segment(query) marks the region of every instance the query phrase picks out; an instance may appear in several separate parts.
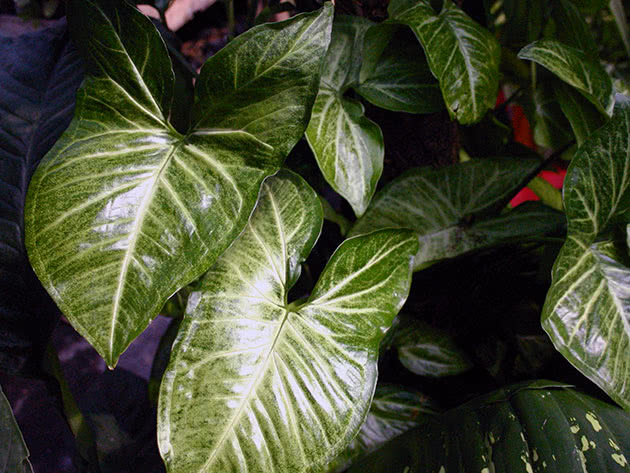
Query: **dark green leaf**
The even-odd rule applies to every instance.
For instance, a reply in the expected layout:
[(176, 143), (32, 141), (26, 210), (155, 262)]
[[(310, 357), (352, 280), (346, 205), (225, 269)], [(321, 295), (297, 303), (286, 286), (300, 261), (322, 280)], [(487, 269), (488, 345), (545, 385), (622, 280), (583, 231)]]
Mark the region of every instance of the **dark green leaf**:
[(563, 83), (558, 83), (554, 88), (556, 97), (563, 112), (569, 121), (577, 142), (578, 146), (581, 146), (592, 132), (601, 127), (606, 122), (606, 117), (597, 110), (595, 106), (574, 89)]
[(439, 82), (444, 100), (451, 116), (463, 124), (469, 124), (479, 121), (488, 110), (494, 107), (498, 89), (500, 46), (493, 36), (469, 17), (450, 0), (444, 0), (442, 11), (438, 14), (434, 11), (429, 2), (424, 0), (393, 0), (390, 4), (388, 10), (392, 21), (407, 24), (414, 32), (423, 46), (430, 68)]
[(287, 303), (287, 294), (300, 275), (300, 264), (307, 257), (321, 230), (322, 212), (317, 196), (299, 176), (284, 170), (263, 184), (260, 200), (244, 232), (201, 280), (199, 291), (192, 293), (161, 389), (159, 411), (159, 448), (170, 472), (200, 472), (305, 472), (329, 461), (351, 441), (365, 418), (376, 382), (376, 365), (379, 343), (409, 293), (412, 256), (418, 244), (410, 231), (387, 230), (345, 241), (332, 256), (308, 300), (303, 304)]
[(590, 29), (583, 16), (572, 2), (568, 0), (556, 0), (552, 9), (552, 17), (555, 21), (557, 39), (563, 43), (581, 50), (596, 59), (598, 56), (598, 49)]
[(400, 436), (353, 467), (349, 473), (417, 473), (436, 472), (527, 473), (551, 471), (558, 472), (589, 472), (626, 473), (629, 466), (626, 456), (630, 450), (630, 415), (620, 409), (557, 383), (540, 381), (508, 387), (481, 397), (448, 412), (442, 416), (428, 417), (416, 428)]
[(579, 149), (572, 161), (565, 178), (564, 201), (568, 223), (568, 238), (557, 259), (552, 274), (552, 284), (543, 308), (542, 323), (557, 349), (574, 365), (626, 409), (630, 409), (630, 389), (628, 382), (630, 375), (630, 267), (626, 243), (626, 224), (630, 222), (630, 159), (628, 155), (630, 116), (630, 104), (627, 98), (618, 96), (613, 118), (589, 138)]
[(355, 89), (363, 97), (374, 105), (388, 110), (412, 113), (431, 113), (441, 110), (444, 106), (439, 87), (429, 68), (425, 57), (417, 41), (410, 42), (406, 36), (404, 30), (395, 34), (387, 46), (380, 55), (370, 74), (365, 77)]
[(518, 55), (521, 59), (531, 60), (545, 67), (565, 82), (578, 90), (602, 112), (609, 116), (612, 116), (615, 98), (611, 79), (599, 62), (580, 50), (552, 39), (545, 39), (534, 42), (522, 49)]
[(497, 214), (511, 197), (528, 182), (538, 165), (537, 160), (484, 159), (437, 169), (427, 167), (413, 170), (393, 181), (377, 194), (364, 216), (357, 221), (349, 233), (350, 236), (365, 233), (381, 228), (411, 228), (417, 233), (420, 243), (419, 251), (415, 258), (414, 269), (418, 270), (440, 260), (501, 243), (538, 236), (562, 228), (563, 218), (561, 214), (543, 206), (524, 206), (501, 215)]
[(322, 76), (319, 92), (312, 111), (312, 115), (306, 131), (306, 138), (315, 156), (322, 173), (331, 187), (349, 202), (357, 216), (363, 215), (376, 189), (376, 185), (382, 172), (384, 151), (383, 137), (380, 128), (373, 122), (365, 117), (362, 104), (343, 95), (348, 88), (358, 83), (361, 64), (363, 36), (372, 23), (358, 17), (338, 16), (335, 21), (330, 45), (326, 59), (326, 66)]
[(326, 470), (330, 473), (338, 473), (343, 471), (353, 463), (379, 448), (389, 441), (416, 426), (427, 416), (437, 415), (440, 409), (426, 396), (417, 392), (391, 385), (378, 385), (367, 416), (359, 432), (345, 450), (329, 464)]
[[(330, 7), (277, 24), (252, 28), (213, 57), (200, 74), (198, 99), (193, 109), (196, 126), (183, 137), (168, 121), (174, 75), (162, 39), (146, 17), (122, 0), (97, 3), (93, 0), (74, 0), (68, 4), (70, 23), (89, 60), (91, 73), (80, 88), (74, 122), (40, 164), (29, 188), (26, 213), (27, 247), (35, 272), (76, 329), (95, 347), (112, 368), (122, 352), (156, 315), (169, 296), (205, 272), (244, 227), (256, 201), (261, 182), (280, 167), (286, 153), (303, 133), (319, 79), (318, 75), (327, 45), (332, 13)], [(208, 90), (211, 75), (215, 80), (214, 89)], [(253, 60), (266, 47), (268, 53)]]
[(0, 370), (7, 372), (33, 372), (39, 368), (41, 356), (49, 335), (59, 316), (59, 312), (31, 269), (24, 245), (24, 221), (23, 214), (27, 187), (36, 166), (70, 122), (74, 105), (74, 96), (83, 76), (79, 56), (69, 43), (64, 20), (49, 27), (17, 36), (11, 35), (9, 31), (0, 33), (0, 140)]
[(32, 473), (32, 468), (28, 459), (29, 455), (28, 449), (23, 439), (22, 435), (13, 415), (11, 407), (4, 394), (0, 388), (0, 473)]
[(533, 129), (534, 141), (539, 145), (553, 149), (558, 149), (570, 143), (573, 138), (571, 127), (558, 102), (552, 84), (549, 82), (538, 83), (532, 95), (535, 110), (534, 113), (534, 131)]
[(436, 377), (451, 376), (461, 374), (472, 368), (473, 364), (467, 354), (462, 350), (448, 333), (402, 313), (399, 317), (402, 321), (397, 330), (394, 344), (397, 348), (399, 361), (413, 373), (421, 376)]

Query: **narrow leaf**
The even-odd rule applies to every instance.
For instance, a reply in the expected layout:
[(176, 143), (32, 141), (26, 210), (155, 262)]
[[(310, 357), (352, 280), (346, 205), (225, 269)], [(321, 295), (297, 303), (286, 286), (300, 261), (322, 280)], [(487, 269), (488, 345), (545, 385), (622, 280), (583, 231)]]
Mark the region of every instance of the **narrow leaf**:
[(33, 373), (40, 368), (44, 346), (58, 318), (59, 312), (31, 269), (24, 245), (24, 208), (28, 184), (36, 166), (70, 122), (74, 105), (74, 96), (83, 76), (80, 58), (69, 42), (65, 20), (48, 27), (13, 37), (8, 31), (0, 33), (0, 174), (0, 371), (12, 373)]
[(15, 419), (10, 404), (0, 388), (0, 473), (32, 473), (32, 467), (28, 459), (29, 452)]
[(300, 177), (286, 170), (264, 182), (260, 200), (246, 229), (203, 278), (198, 292), (192, 293), (161, 389), (159, 411), (159, 446), (170, 472), (302, 472), (314, 470), (338, 454), (356, 434), (368, 410), (376, 380), (376, 364), (379, 342), (408, 295), (410, 280), (410, 263), (417, 242), (409, 232), (389, 230), (345, 241), (333, 255), (308, 301), (302, 305), (287, 304), (287, 294), (299, 275), (300, 263), (307, 257), (323, 225), (321, 208), (317, 196)]
[(390, 110), (411, 113), (431, 113), (441, 110), (444, 106), (438, 84), (432, 74), (421, 48), (416, 41), (410, 42), (404, 30), (396, 33), (381, 54), (370, 74), (365, 77), (355, 89), (364, 98), (376, 106)]
[(543, 39), (530, 44), (521, 50), (518, 55), (522, 59), (531, 60), (545, 67), (566, 83), (574, 87), (579, 91), (603, 113), (611, 117), (615, 100), (612, 80), (599, 62), (580, 50), (552, 39)]
[(445, 0), (441, 11), (438, 15), (427, 0), (395, 0), (390, 3), (388, 10), (392, 21), (409, 25), (423, 46), (431, 70), (439, 82), (444, 101), (451, 116), (463, 124), (470, 124), (481, 120), (488, 109), (492, 109), (495, 104), (498, 87), (500, 52), (500, 46), (493, 36), (469, 17), (450, 0)]
[[(221, 61), (214, 60), (216, 77), (225, 77), (237, 61), (235, 56), (258, 53), (260, 47), (269, 47), (276, 59), (262, 75), (252, 68), (241, 69), (239, 84), (253, 83), (261, 77), (295, 91), (278, 100), (278, 87), (232, 95), (234, 110), (247, 109), (259, 118), (253, 133), (237, 128), (192, 128), (185, 137), (176, 131), (167, 120), (170, 62), (159, 34), (146, 17), (122, 0), (103, 2), (76, 0), (69, 4), (69, 17), (78, 37), (95, 44), (88, 55), (92, 71), (79, 90), (74, 121), (39, 166), (29, 188), (26, 213), (27, 245), (31, 262), (41, 281), (74, 326), (113, 367), (121, 353), (159, 311), (169, 296), (205, 272), (221, 253), (242, 230), (257, 199), (259, 188), (265, 177), (276, 172), (285, 156), (278, 151), (293, 146), (298, 137), (285, 132), (285, 141), (279, 142), (276, 135), (269, 135), (272, 144), (260, 140), (268, 137), (259, 130), (273, 127), (277, 116), (260, 106), (261, 100), (282, 104), (281, 109), (302, 109), (303, 115), (316, 94), (317, 70), (326, 49), (331, 19), (329, 7), (273, 26), (276, 35), (265, 44), (247, 41), (270, 28), (263, 25), (244, 34), (241, 48), (225, 48)], [(278, 57), (291, 57), (296, 43), (307, 44), (313, 58), (288, 70), (277, 66)], [(204, 84), (211, 72), (205, 68), (199, 81)], [(296, 88), (294, 81), (314, 84)], [(317, 32), (314, 39), (304, 32)], [(152, 77), (162, 73), (162, 80)], [(223, 86), (219, 79), (217, 90)]]
[(365, 215), (357, 221), (349, 233), (350, 236), (367, 233), (376, 229), (392, 227), (413, 229), (418, 235), (420, 245), (413, 268), (417, 270), (440, 260), (457, 256), (467, 252), (501, 243), (539, 235), (562, 228), (562, 219), (558, 217), (558, 213), (548, 208), (528, 206), (516, 209), (503, 215), (497, 215), (511, 197), (528, 182), (538, 165), (537, 160), (493, 160), (485, 159), (437, 169), (427, 167), (413, 170), (396, 179), (378, 193)]
[(321, 170), (328, 183), (343, 197), (349, 202), (358, 217), (363, 214), (373, 195), (383, 167), (384, 148), (382, 132), (376, 124), (365, 117), (362, 104), (352, 99), (344, 97), (344, 92), (352, 85), (358, 82), (361, 63), (363, 37), (370, 25), (369, 21), (356, 17), (348, 17), (340, 16), (335, 20), (331, 42), (326, 59), (326, 66), (322, 77), (319, 91), (306, 132), (306, 137)]
[(579, 149), (571, 163), (565, 180), (564, 201), (568, 223), (568, 238), (557, 259), (552, 274), (552, 285), (546, 299), (542, 316), (543, 326), (560, 352), (574, 365), (626, 409), (630, 409), (630, 389), (627, 382), (630, 376), (630, 266), (628, 258), (624, 225), (630, 222), (630, 161), (628, 154), (630, 115), (630, 102), (619, 95), (613, 119), (593, 134)]

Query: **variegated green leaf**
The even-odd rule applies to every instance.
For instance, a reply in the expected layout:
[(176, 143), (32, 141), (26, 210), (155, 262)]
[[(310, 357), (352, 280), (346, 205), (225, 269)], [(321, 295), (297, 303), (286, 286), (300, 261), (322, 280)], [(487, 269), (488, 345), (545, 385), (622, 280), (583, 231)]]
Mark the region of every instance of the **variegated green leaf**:
[[(285, 153), (300, 137), (315, 93), (331, 25), (331, 7), (278, 24), (251, 29), (210, 61), (214, 70), (204, 67), (199, 81), (202, 89), (192, 110), (196, 118), (205, 110), (217, 119), (196, 120), (197, 126), (183, 136), (169, 124), (173, 74), (165, 46), (149, 20), (123, 0), (73, 0), (68, 5), (70, 27), (88, 62), (89, 75), (79, 90), (74, 121), (38, 167), (28, 190), (26, 214), (26, 243), (32, 265), (42, 283), (77, 330), (98, 350), (110, 367), (115, 365), (120, 354), (154, 317), (169, 296), (204, 272), (244, 228), (256, 200), (262, 180), (279, 169)], [(233, 110), (228, 113), (205, 88), (210, 76), (217, 77), (216, 92), (231, 97)], [(272, 131), (278, 122), (293, 123), (294, 131), (284, 131), (284, 142)], [(291, 91), (283, 95), (281, 86), (266, 86), (278, 82)], [(263, 46), (268, 54), (252, 60)], [(249, 58), (247, 68), (237, 58)], [(238, 114), (243, 120), (229, 121)]]
[(32, 473), (32, 467), (28, 459), (29, 452), (15, 419), (10, 404), (0, 388), (0, 473)]
[[(355, 89), (361, 96), (376, 106), (389, 110), (413, 113), (431, 113), (441, 110), (444, 106), (438, 84), (431, 72), (421, 48), (413, 38), (411, 43), (407, 37), (405, 30), (397, 32), (381, 53), (378, 60), (369, 73)], [(361, 76), (365, 72), (362, 67)]]
[(569, 121), (577, 142), (578, 146), (582, 145), (591, 133), (603, 125), (607, 118), (597, 110), (596, 107), (577, 91), (566, 84), (560, 82), (554, 87), (555, 95), (563, 112)]
[(546, 207), (535, 205), (519, 206), (514, 210), (500, 215), (496, 215), (513, 195), (528, 182), (538, 165), (537, 160), (494, 160), (484, 159), (437, 169), (427, 167), (413, 170), (393, 181), (379, 192), (362, 218), (357, 221), (349, 233), (350, 236), (366, 233), (380, 228), (410, 228), (416, 232), (420, 243), (419, 250), (415, 258), (414, 269), (418, 270), (440, 260), (501, 243), (544, 234), (562, 228), (563, 219), (562, 215)]
[(363, 115), (363, 106), (359, 102), (344, 96), (345, 91), (351, 86), (358, 83), (361, 64), (363, 38), (371, 23), (359, 17), (351, 17), (339, 16), (335, 21), (330, 45), (327, 55), (325, 69), (322, 76), (319, 91), (306, 132), (306, 137), (321, 170), (328, 183), (343, 197), (349, 202), (357, 216), (362, 215), (376, 190), (376, 185), (382, 172), (384, 151), (383, 136), (379, 127)]
[(300, 177), (286, 170), (264, 182), (260, 199), (246, 229), (203, 278), (197, 292), (192, 293), (161, 389), (159, 411), (159, 446), (170, 472), (248, 472), (293, 473), (313, 471), (336, 456), (353, 438), (366, 415), (375, 385), (379, 342), (408, 295), (412, 259), (417, 243), (410, 231), (388, 230), (345, 241), (333, 255), (305, 304), (287, 303), (287, 294), (299, 275), (300, 263), (308, 256), (322, 226), (322, 212), (317, 196)]
[(400, 314), (401, 324), (397, 329), (394, 344), (397, 350), (399, 359), (402, 365), (413, 373), (421, 376), (438, 377), (458, 375), (467, 371), (473, 367), (473, 363), (468, 356), (457, 344), (448, 332), (439, 329), (405, 314)]
[(340, 473), (346, 470), (351, 464), (379, 448), (389, 441), (418, 425), (426, 416), (433, 416), (439, 414), (439, 409), (435, 402), (423, 394), (392, 385), (379, 385), (376, 389), (369, 412), (359, 432), (345, 450), (329, 464), (326, 470), (330, 473)]
[(627, 98), (618, 96), (613, 118), (595, 133), (580, 147), (569, 168), (565, 182), (564, 201), (568, 223), (568, 238), (559, 255), (552, 272), (552, 284), (543, 309), (542, 321), (555, 346), (566, 358), (626, 409), (630, 409), (630, 273), (625, 224), (630, 223), (630, 160), (628, 156), (630, 117), (630, 104)]
[(450, 0), (444, 0), (441, 12), (437, 14), (428, 0), (392, 0), (388, 9), (391, 21), (406, 24), (413, 30), (423, 47), (431, 70), (439, 82), (445, 104), (451, 116), (463, 124), (470, 124), (481, 120), (487, 110), (494, 107), (498, 89), (500, 46), (493, 36), (469, 17)]
[(553, 39), (543, 39), (530, 44), (521, 50), (518, 55), (522, 59), (531, 60), (545, 67), (566, 83), (574, 87), (579, 91), (603, 113), (609, 116), (612, 115), (615, 100), (612, 80), (598, 61), (582, 51)]
[(541, 380), (506, 387), (475, 399), (440, 416), (425, 416), (419, 426), (401, 435), (351, 468), (348, 473), (449, 473), (453, 472), (498, 473), (534, 473), (553, 472), (589, 473), (627, 473), (630, 469), (628, 460), (630, 445), (630, 415), (617, 407), (581, 393), (562, 383)]

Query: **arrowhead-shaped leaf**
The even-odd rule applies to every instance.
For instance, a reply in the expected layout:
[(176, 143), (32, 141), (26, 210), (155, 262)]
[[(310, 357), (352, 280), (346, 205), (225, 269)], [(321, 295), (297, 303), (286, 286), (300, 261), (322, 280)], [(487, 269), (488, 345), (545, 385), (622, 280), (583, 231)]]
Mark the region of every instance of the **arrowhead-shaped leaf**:
[(24, 245), (24, 207), (28, 184), (37, 164), (70, 123), (75, 100), (74, 96), (83, 76), (79, 56), (69, 42), (65, 22), (61, 22), (37, 31), (14, 36), (0, 32), (0, 140), (0, 370), (7, 372), (32, 372), (39, 368), (41, 352), (58, 317), (59, 312), (31, 269)]
[(445, 0), (441, 11), (438, 15), (427, 0), (392, 0), (388, 9), (391, 21), (406, 24), (413, 30), (423, 47), (431, 70), (439, 82), (444, 101), (451, 116), (463, 124), (470, 124), (481, 120), (487, 110), (493, 108), (495, 104), (498, 87), (500, 52), (500, 46), (493, 36), (469, 17), (450, 0)]
[(438, 414), (439, 410), (435, 403), (423, 394), (392, 385), (378, 385), (367, 416), (358, 434), (343, 452), (329, 464), (326, 470), (330, 473), (343, 472), (354, 462), (379, 448), (389, 441), (416, 426), (426, 417)]
[(402, 365), (415, 374), (422, 376), (435, 377), (451, 376), (460, 374), (472, 368), (473, 364), (469, 357), (457, 344), (448, 332), (441, 330), (412, 317), (400, 314), (401, 324), (397, 329), (394, 344), (398, 352), (398, 357)]
[(379, 192), (362, 218), (358, 220), (350, 231), (349, 236), (367, 233), (376, 229), (392, 227), (413, 229), (417, 234), (420, 242), (419, 251), (415, 258), (414, 269), (418, 270), (440, 260), (497, 244), (539, 235), (562, 228), (563, 218), (561, 214), (546, 207), (537, 205), (520, 206), (509, 212), (499, 215), (499, 211), (516, 192), (526, 184), (539, 164), (537, 160), (496, 160), (484, 159), (437, 169), (427, 167), (413, 170), (394, 180)]
[[(406, 28), (395, 33), (370, 71), (355, 89), (364, 98), (376, 106), (390, 110), (411, 113), (432, 113), (443, 109), (444, 104), (439, 87), (429, 68), (423, 52), (417, 41), (412, 37), (410, 42), (406, 34), (409, 30)], [(362, 78), (364, 72), (363, 67), (360, 74)]]
[(13, 415), (11, 406), (0, 388), (0, 473), (32, 473), (32, 467), (28, 459), (29, 452), (18, 426)]
[(596, 106), (600, 111), (608, 116), (612, 115), (615, 99), (612, 80), (598, 61), (582, 51), (552, 39), (545, 39), (534, 42), (522, 49), (518, 55), (521, 59), (526, 59), (534, 61), (549, 70), (566, 83), (574, 87)]
[[(111, 368), (131, 341), (145, 328), (171, 294), (201, 275), (242, 230), (257, 199), (261, 181), (278, 169), (286, 153), (303, 133), (309, 108), (315, 95), (331, 25), (331, 7), (274, 25), (254, 28), (229, 45), (202, 70), (193, 115), (197, 124), (182, 136), (168, 121), (173, 94), (173, 71), (162, 39), (146, 17), (123, 1), (72, 0), (68, 7), (71, 29), (88, 62), (89, 74), (79, 91), (74, 121), (38, 167), (29, 189), (26, 212), (27, 246), (32, 264), (41, 281), (74, 326), (95, 347)], [(216, 90), (234, 101), (230, 112), (206, 90), (210, 75), (217, 78)], [(301, 131), (283, 132), (284, 142), (272, 130), (277, 123), (294, 122)], [(246, 67), (240, 58), (250, 58)], [(258, 57), (261, 46), (267, 53)]]
[(159, 411), (159, 447), (170, 472), (246, 472), (295, 473), (309, 471), (330, 460), (351, 441), (365, 418), (375, 386), (379, 342), (409, 293), (411, 262), (417, 243), (411, 231), (387, 230), (348, 240), (339, 247), (324, 270), (309, 299), (303, 305), (287, 304), (287, 293), (298, 277), (301, 262), (307, 257), (322, 227), (322, 212), (317, 196), (299, 176), (286, 171), (264, 182), (258, 204), (246, 229), (203, 278), (198, 291), (192, 294), (161, 389)]
[(327, 54), (325, 70), (322, 76), (319, 91), (306, 132), (306, 137), (321, 170), (328, 183), (349, 202), (357, 216), (363, 215), (376, 189), (376, 185), (382, 172), (384, 151), (383, 136), (379, 127), (363, 115), (363, 106), (357, 101), (343, 96), (345, 92), (350, 86), (358, 84), (361, 63), (363, 38), (371, 23), (363, 18), (340, 16), (335, 20), (330, 46)]
[(627, 98), (619, 97), (612, 119), (589, 138), (577, 152), (570, 166), (565, 180), (564, 201), (568, 223), (568, 238), (559, 255), (552, 273), (552, 284), (543, 309), (542, 321), (555, 346), (566, 358), (626, 409), (630, 409), (630, 268), (624, 225), (630, 222), (630, 159), (628, 155), (630, 116), (630, 104)]

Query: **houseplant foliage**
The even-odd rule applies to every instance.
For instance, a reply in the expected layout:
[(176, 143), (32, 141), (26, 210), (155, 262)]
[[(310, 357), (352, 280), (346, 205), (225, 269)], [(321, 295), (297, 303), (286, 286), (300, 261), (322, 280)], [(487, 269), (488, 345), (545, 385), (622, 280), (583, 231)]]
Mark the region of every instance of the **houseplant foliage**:
[[(68, 0), (67, 21), (17, 39), (0, 35), (1, 90), (0, 113), (0, 229), (0, 370), (37, 376), (49, 334), (61, 312), (113, 370), (125, 349), (160, 312), (174, 318), (155, 355), (150, 382), (157, 410), (158, 448), (168, 472), (361, 472), (542, 471), (553, 464), (560, 471), (627, 471), (629, 454), (630, 366), (628, 138), (630, 103), (623, 94), (625, 65), (618, 60), (624, 35), (595, 37), (592, 26), (607, 21), (601, 6), (566, 0), (484, 3), (473, 17), (467, 1), (391, 0), (384, 21), (340, 13), (342, 5), (315, 5), (286, 21), (256, 26), (235, 37), (203, 65), (196, 80), (179, 76), (165, 39), (145, 16), (124, 0)], [(405, 121), (424, 114), (458, 130), (450, 166), (414, 166), (393, 176), (385, 171), (395, 158), (386, 116)], [(545, 373), (542, 367), (552, 344), (582, 375), (576, 374), (559, 355), (562, 377), (593, 393), (597, 384), (620, 408), (588, 396), (564, 383), (540, 381), (510, 384)], [(0, 457), (26, 469), (28, 453), (4, 397), (0, 395), (2, 444)], [(570, 159), (563, 194), (536, 175), (561, 159)], [(528, 151), (517, 145), (516, 102), (533, 129)], [(527, 183), (543, 200), (514, 206), (509, 202)], [(102, 467), (96, 454), (85, 459), (96, 472)], [(466, 311), (487, 300), (483, 313)], [(497, 95), (512, 93), (505, 103), (497, 106)], [(79, 445), (91, 442), (74, 430)], [(163, 14), (169, 2), (155, 2)]]

